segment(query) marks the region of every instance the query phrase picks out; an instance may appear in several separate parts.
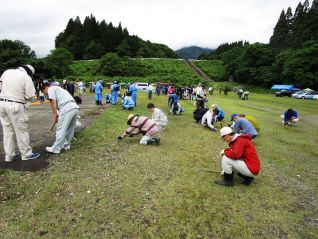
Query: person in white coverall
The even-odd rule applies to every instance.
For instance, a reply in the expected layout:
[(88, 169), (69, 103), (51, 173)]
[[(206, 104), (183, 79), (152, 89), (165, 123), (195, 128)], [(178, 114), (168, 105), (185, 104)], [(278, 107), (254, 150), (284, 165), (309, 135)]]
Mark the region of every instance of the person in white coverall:
[[(13, 69), (6, 70), (2, 75), (0, 79), (0, 118), (3, 129), (3, 142), (5, 154), (5, 162), (10, 162), (14, 160), (22, 158), (24, 160), (34, 159), (40, 156), (40, 154), (32, 152), (32, 149), (29, 144), (30, 142), (28, 128), (28, 119), (29, 121), (27, 110), (26, 103), (34, 97), (36, 91), (32, 79), (32, 77), (35, 71), (31, 65), (23, 65), (23, 66)], [(15, 134), (19, 150), (21, 154), (16, 154), (15, 147), (14, 134)]]

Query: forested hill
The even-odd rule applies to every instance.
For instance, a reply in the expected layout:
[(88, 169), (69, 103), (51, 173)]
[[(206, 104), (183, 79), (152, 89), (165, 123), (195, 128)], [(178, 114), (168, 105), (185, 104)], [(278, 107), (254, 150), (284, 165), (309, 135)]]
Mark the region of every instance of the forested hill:
[(212, 49), (207, 48), (203, 48), (196, 46), (191, 46), (189, 47), (185, 47), (178, 50), (176, 52), (179, 58), (186, 59), (196, 59), (202, 54), (210, 52)]
[(313, 0), (310, 7), (309, 1), (305, 0), (303, 3), (299, 3), (294, 12), (290, 7), (282, 11), (279, 17), (271, 38), (269, 44), (264, 44), (258, 43), (250, 44), (247, 42), (240, 41), (232, 43), (224, 43), (210, 53), (201, 55), (198, 59), (207, 59), (220, 60), (226, 65), (226, 74), (234, 77), (236, 81), (249, 84), (266, 86), (268, 87), (274, 84), (293, 84), (301, 87), (318, 89), (318, 0)]
[(76, 60), (87, 59), (98, 59), (109, 52), (117, 53), (119, 56), (138, 57), (142, 57), (149, 58), (147, 57), (168, 58), (176, 58), (177, 56), (175, 52), (167, 46), (163, 44), (152, 43), (152, 42), (143, 40), (136, 35), (130, 35), (127, 28), (122, 28), (121, 23), (116, 27), (112, 23), (108, 23), (104, 20), (98, 22), (93, 15), (91, 15), (86, 17), (83, 24), (78, 16), (74, 19), (70, 18), (64, 31), (58, 34), (55, 40), (55, 48), (65, 48), (73, 54)]

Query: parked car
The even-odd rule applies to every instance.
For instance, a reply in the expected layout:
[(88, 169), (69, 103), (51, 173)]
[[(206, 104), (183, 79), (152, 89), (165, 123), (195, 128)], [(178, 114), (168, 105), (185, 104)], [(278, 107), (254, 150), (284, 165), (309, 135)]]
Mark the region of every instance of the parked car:
[(305, 92), (301, 94), (296, 95), (296, 98), (299, 99), (314, 99), (314, 96), (318, 96), (318, 92), (312, 91), (308, 92)]
[[(306, 91), (300, 90), (301, 91), (297, 91), (292, 94), (291, 97), (296, 98), (297, 95), (301, 94), (306, 92)], [(307, 92), (308, 92), (309, 91), (307, 91)]]
[(314, 100), (318, 100), (318, 95), (316, 95), (314, 96), (313, 97)]
[(276, 97), (281, 97), (286, 96), (291, 97), (291, 96), (293, 93), (293, 91), (286, 90), (282, 90), (280, 91), (276, 91), (275, 94)]
[(138, 91), (147, 91), (148, 89), (148, 83), (144, 82), (138, 82), (134, 83), (134, 84)]

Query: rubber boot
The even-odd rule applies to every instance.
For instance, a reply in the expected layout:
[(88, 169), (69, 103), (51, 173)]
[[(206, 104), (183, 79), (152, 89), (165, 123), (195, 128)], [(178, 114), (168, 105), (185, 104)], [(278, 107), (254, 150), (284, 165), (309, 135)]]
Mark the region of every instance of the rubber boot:
[(158, 146), (160, 143), (160, 138), (159, 137), (155, 137), (153, 138), (155, 142), (153, 143)]
[(96, 101), (96, 105), (99, 105), (99, 101), (97, 99)]
[(241, 182), (242, 184), (247, 185), (247, 186), (251, 184), (251, 183), (254, 179), (255, 178), (244, 175), (240, 173), (238, 173), (238, 176), (242, 178), (243, 180)]
[(102, 105), (102, 101), (99, 101), (99, 105)]
[(224, 177), (223, 180), (215, 181), (216, 184), (224, 186), (234, 186), (233, 179), (233, 173), (231, 174), (224, 173)]
[(147, 145), (152, 145), (156, 142), (155, 141), (154, 139), (150, 139), (147, 141)]

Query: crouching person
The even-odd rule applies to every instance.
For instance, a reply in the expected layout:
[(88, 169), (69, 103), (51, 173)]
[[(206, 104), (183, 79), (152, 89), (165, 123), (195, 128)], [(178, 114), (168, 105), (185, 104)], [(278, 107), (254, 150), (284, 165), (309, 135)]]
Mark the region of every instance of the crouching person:
[(166, 114), (159, 109), (155, 107), (153, 103), (149, 103), (147, 106), (148, 112), (149, 110), (152, 114), (152, 119), (156, 124), (160, 132), (164, 130), (166, 127), (168, 123), (168, 120)]
[(70, 93), (58, 86), (52, 86), (51, 87), (49, 83), (45, 83), (42, 85), (42, 89), (49, 98), (54, 116), (54, 124), (57, 124), (56, 137), (55, 141), (51, 147), (46, 147), (46, 151), (50, 153), (54, 153), (59, 154), (61, 149), (69, 150), (71, 141), (74, 136), (74, 131), (78, 117), (79, 111), (79, 107)]
[(125, 131), (122, 135), (117, 138), (119, 141), (128, 136), (133, 136), (141, 133), (143, 136), (140, 141), (141, 146), (142, 145), (153, 145), (151, 144), (159, 145), (160, 141), (159, 137), (155, 136), (155, 134), (159, 132), (159, 130), (156, 124), (156, 123), (144, 116), (134, 115), (135, 114), (130, 114), (127, 119), (127, 125), (129, 125), (129, 128), (125, 130)]
[(245, 185), (250, 185), (251, 183), (258, 174), (260, 170), (260, 161), (257, 154), (256, 150), (253, 144), (251, 139), (251, 135), (245, 134), (237, 134), (229, 127), (223, 127), (220, 131), (221, 137), (227, 142), (228, 142), (230, 147), (221, 151), (220, 154), (222, 157), (222, 167), (224, 174), (224, 179), (214, 183), (225, 186), (234, 186), (233, 180), (234, 172), (237, 172), (242, 179), (242, 183)]
[(284, 114), (285, 115), (281, 115), (282, 121), (282, 125), (287, 126), (291, 126), (295, 125), (298, 121), (299, 119), (298, 112), (290, 108), (290, 109), (287, 110)]
[(131, 97), (130, 93), (128, 91), (124, 99), (122, 106), (124, 110), (132, 110), (135, 106), (135, 104)]

